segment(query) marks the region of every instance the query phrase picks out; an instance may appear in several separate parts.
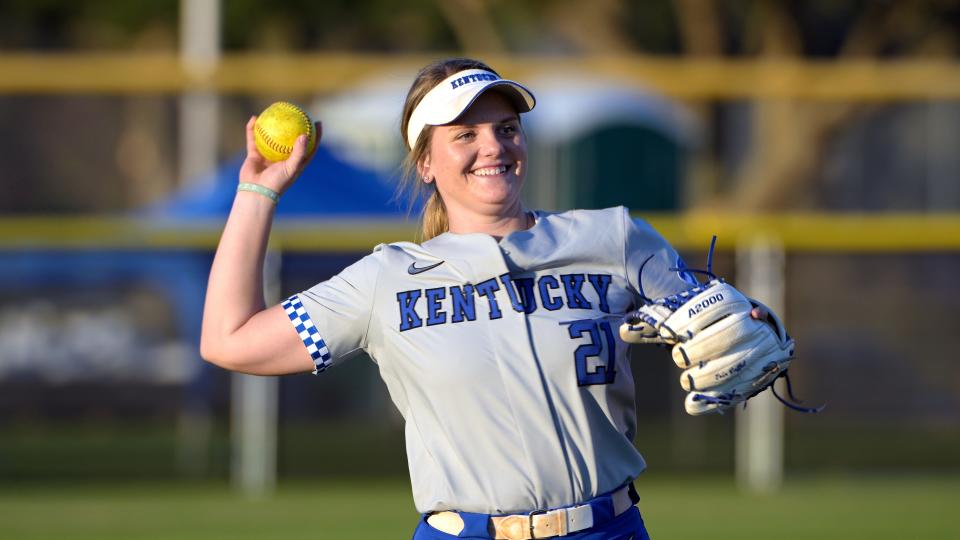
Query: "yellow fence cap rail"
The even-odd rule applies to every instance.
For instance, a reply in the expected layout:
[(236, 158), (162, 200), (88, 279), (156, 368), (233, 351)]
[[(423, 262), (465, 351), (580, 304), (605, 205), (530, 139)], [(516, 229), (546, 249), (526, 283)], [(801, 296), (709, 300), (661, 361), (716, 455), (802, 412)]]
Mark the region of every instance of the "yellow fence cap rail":
[[(875, 101), (941, 99), (960, 99), (960, 63), (948, 59), (811, 61), (798, 59), (697, 59), (643, 55), (596, 55), (574, 56), (540, 55), (487, 55), (485, 59), (506, 76), (523, 80), (541, 74), (588, 73), (621, 83), (651, 89), (681, 99), (790, 99)], [(227, 93), (271, 95), (314, 94), (347, 90), (365, 79), (389, 74), (406, 74), (405, 81), (410, 81), (418, 68), (429, 62), (454, 53), (410, 54), (305, 53), (226, 53), (219, 62), (205, 70), (189, 69), (175, 52), (152, 53), (0, 53), (0, 93), (41, 94), (99, 93), (112, 94), (176, 93), (199, 90)]]
[[(713, 235), (718, 235), (718, 249), (730, 250), (742, 241), (758, 235), (779, 239), (788, 251), (857, 252), (920, 252), (960, 250), (960, 214), (804, 214), (800, 213), (752, 215), (698, 212), (689, 214), (635, 214), (646, 219), (679, 250), (705, 250)], [(145, 250), (167, 249), (210, 250), (215, 249), (223, 224), (223, 220), (160, 221), (121, 217), (75, 216), (68, 217), (29, 216), (0, 218), (0, 250), (71, 249)], [(411, 241), (416, 238), (417, 224), (411, 221), (375, 219), (278, 219), (274, 227), (271, 242), (272, 248), (287, 252), (365, 252), (382, 242)]]
[(738, 242), (760, 235), (779, 239), (785, 249), (792, 251), (894, 252), (915, 251), (947, 251), (960, 250), (960, 214), (819, 214), (809, 213), (755, 214), (697, 213), (688, 215), (649, 215), (649, 220), (677, 249), (701, 249), (707, 247), (712, 236), (717, 235), (719, 249), (733, 249)]

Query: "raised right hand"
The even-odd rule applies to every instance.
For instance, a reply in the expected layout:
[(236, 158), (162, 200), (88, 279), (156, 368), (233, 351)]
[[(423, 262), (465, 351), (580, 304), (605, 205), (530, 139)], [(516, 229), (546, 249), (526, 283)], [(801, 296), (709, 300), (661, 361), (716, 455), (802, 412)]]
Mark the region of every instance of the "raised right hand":
[(308, 137), (304, 134), (297, 138), (290, 156), (287, 160), (280, 162), (272, 162), (263, 157), (256, 147), (254, 132), (254, 127), (257, 117), (253, 115), (246, 125), (246, 146), (247, 154), (240, 170), (239, 177), (239, 182), (258, 184), (282, 194), (291, 186), (313, 156), (320, 143), (322, 132), (322, 122), (316, 122), (316, 141), (312, 149), (307, 148)]

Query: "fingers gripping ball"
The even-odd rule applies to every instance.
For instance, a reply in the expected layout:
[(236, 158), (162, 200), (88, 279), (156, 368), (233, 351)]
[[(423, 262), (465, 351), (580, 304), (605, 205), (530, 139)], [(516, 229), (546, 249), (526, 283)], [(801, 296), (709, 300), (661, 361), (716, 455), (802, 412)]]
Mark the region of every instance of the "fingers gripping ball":
[(274, 162), (283, 161), (289, 158), (297, 138), (301, 135), (308, 135), (308, 152), (312, 149), (315, 143), (316, 135), (315, 125), (305, 111), (299, 107), (289, 102), (275, 102), (265, 109), (258, 117), (254, 126), (254, 132), (256, 147), (263, 157)]
[(676, 295), (656, 300), (629, 315), (620, 329), (621, 337), (630, 343), (662, 343), (672, 345), (672, 356), (675, 363), (684, 370), (680, 378), (681, 387), (688, 393), (684, 406), (689, 414), (696, 415), (723, 411), (745, 401), (768, 387), (787, 370), (794, 355), (794, 342), (787, 334), (780, 320), (770, 311), (768, 322), (754, 319), (750, 313), (759, 303), (750, 299), (722, 280), (716, 279)]

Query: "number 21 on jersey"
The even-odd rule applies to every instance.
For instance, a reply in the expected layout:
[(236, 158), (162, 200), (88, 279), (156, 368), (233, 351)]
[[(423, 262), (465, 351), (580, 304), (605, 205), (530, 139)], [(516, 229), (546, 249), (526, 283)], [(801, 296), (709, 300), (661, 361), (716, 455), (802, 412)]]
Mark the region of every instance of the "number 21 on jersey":
[(568, 332), (571, 339), (583, 341), (574, 351), (574, 358), (578, 382), (579, 386), (610, 384), (614, 382), (615, 378), (616, 341), (609, 321), (601, 320), (579, 320), (570, 322), (560, 323), (568, 325)]

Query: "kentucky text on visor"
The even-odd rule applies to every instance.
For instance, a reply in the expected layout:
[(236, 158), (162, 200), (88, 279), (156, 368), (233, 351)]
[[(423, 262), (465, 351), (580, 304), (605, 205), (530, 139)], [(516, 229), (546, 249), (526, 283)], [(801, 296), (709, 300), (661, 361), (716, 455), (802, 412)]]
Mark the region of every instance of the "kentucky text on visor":
[(495, 87), (511, 100), (519, 113), (528, 112), (535, 107), (535, 99), (531, 91), (515, 81), (502, 79), (494, 73), (484, 70), (472, 69), (458, 72), (445, 79), (427, 93), (411, 114), (406, 133), (408, 147), (412, 149), (425, 126), (447, 124), (455, 120), (486, 90)]

